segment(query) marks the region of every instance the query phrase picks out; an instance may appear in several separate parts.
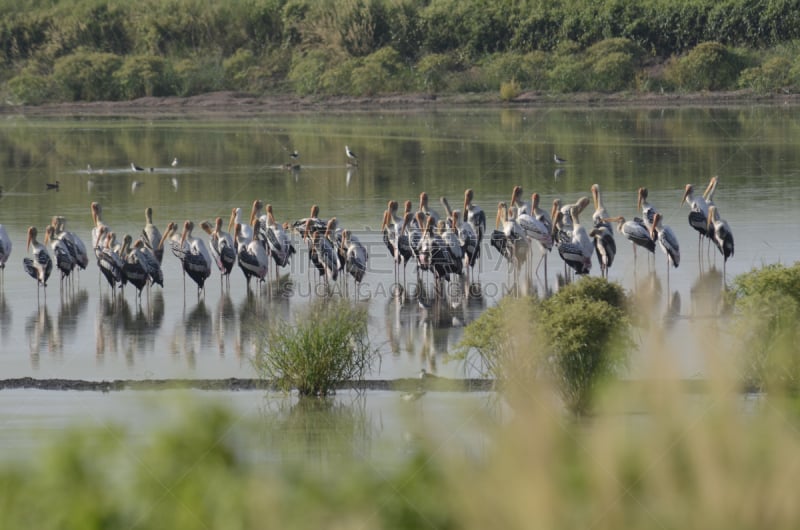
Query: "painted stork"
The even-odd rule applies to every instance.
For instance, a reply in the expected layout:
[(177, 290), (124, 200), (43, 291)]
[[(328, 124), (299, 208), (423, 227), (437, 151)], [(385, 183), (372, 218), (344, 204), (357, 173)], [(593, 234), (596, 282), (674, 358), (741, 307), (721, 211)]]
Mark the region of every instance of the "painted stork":
[(4, 280), (4, 270), (12, 250), (12, 242), (4, 226), (0, 223), (0, 275), (1, 273), (0, 279)]
[(366, 249), (357, 237), (353, 235), (349, 229), (342, 230), (342, 247), (346, 249), (345, 270), (354, 278), (356, 285), (356, 292), (358, 295), (358, 288), (363, 279), (367, 269), (368, 254)]
[(250, 238), (249, 242), (242, 234), (242, 225), (238, 222), (235, 226), (234, 237), (238, 244), (238, 250), (237, 255), (239, 265), (245, 277), (248, 289), (249, 291), (251, 278), (255, 277), (257, 280), (264, 281), (268, 272), (268, 257), (265, 246), (259, 240)]
[(275, 266), (276, 280), (279, 276), (279, 272), (278, 267), (284, 267), (288, 266), (292, 255), (296, 253), (295, 249), (288, 234), (282, 225), (278, 224), (275, 220), (272, 204), (267, 204), (266, 209), (266, 224), (261, 223), (260, 228), (264, 233), (270, 254), (275, 262)]
[(482, 243), (486, 230), (486, 217), (483, 210), (472, 202), (474, 198), (474, 193), (472, 189), (466, 189), (464, 193), (463, 221), (470, 224), (477, 238), (477, 242), (474, 251), (469, 253), (470, 266), (474, 267), (475, 263), (480, 263), (480, 259), (482, 248)]
[(671, 265), (677, 268), (680, 263), (680, 255), (679, 244), (676, 235), (669, 226), (663, 224), (661, 213), (655, 213), (653, 220), (653, 225), (650, 230), (651, 238), (657, 242), (659, 246), (665, 254), (667, 258), (667, 281), (669, 281), (669, 266)]
[(331, 240), (336, 224), (336, 217), (329, 219), (325, 232), (315, 231), (312, 240), (313, 254), (318, 263), (315, 263), (321, 275), (325, 276), (326, 280), (335, 282), (338, 278), (338, 273), (340, 266), (338, 255)]
[[(604, 220), (610, 217), (603, 203), (599, 185), (595, 183), (591, 187), (591, 191), (595, 209), (592, 216), (593, 226), (597, 226), (604, 223)], [(612, 236), (613, 238), (613, 231)]]
[(521, 200), (523, 190), (521, 186), (517, 185), (512, 190), (512, 196), (509, 205), (510, 208), (516, 208), (517, 215), (528, 214), (530, 213), (530, 205)]
[[(143, 265), (147, 273), (150, 284), (156, 283), (163, 288), (163, 273), (161, 266), (152, 250), (146, 246), (143, 240), (139, 238), (134, 243), (132, 248), (140, 250), (137, 258)], [(163, 245), (166, 238), (166, 232), (158, 246), (163, 250)]]
[(734, 255), (734, 241), (733, 234), (726, 220), (720, 218), (718, 208), (714, 205), (710, 205), (708, 211), (708, 217), (707, 226), (708, 232), (717, 247), (724, 258), (723, 269), (723, 276), (725, 273), (725, 266), (728, 259)]
[(421, 192), (419, 199), (419, 207), (418, 211), (422, 213), (425, 217), (431, 217), (433, 220), (433, 225), (435, 226), (439, 219), (439, 215), (433, 210), (429, 207), (428, 200), (428, 194), (425, 192)]
[(62, 290), (64, 282), (74, 270), (76, 263), (72, 253), (65, 242), (57, 237), (55, 227), (51, 224), (46, 227), (45, 234), (44, 245), (50, 244), (52, 254), (55, 258), (55, 265), (61, 273), (60, 284)]
[(153, 211), (151, 207), (147, 207), (145, 210), (145, 225), (142, 231), (141, 236), (144, 243), (153, 253), (153, 254), (161, 265), (163, 258), (163, 247), (159, 249), (159, 244), (162, 239), (162, 235), (158, 228), (152, 223)]
[(223, 221), (221, 217), (216, 217), (214, 227), (207, 221), (201, 222), (201, 228), (209, 235), (209, 251), (214, 261), (217, 265), (222, 283), (223, 276), (229, 285), (230, 274), (236, 261), (237, 254), (235, 244), (232, 236), (227, 232), (222, 231), (222, 225)]
[(452, 222), (462, 250), (463, 258), (463, 269), (468, 272), (475, 264), (475, 256), (479, 255), (478, 247), (478, 238), (472, 225), (465, 221), (461, 222), (458, 210), (452, 212)]
[(522, 263), (526, 260), (529, 246), (523, 230), (510, 213), (505, 202), (498, 203), (498, 209), (496, 217), (496, 227), (491, 236), (490, 244), (500, 252), (518, 272)]
[(137, 289), (137, 300), (141, 302), (142, 289), (146, 286), (149, 278), (149, 274), (146, 265), (145, 258), (140, 248), (132, 244), (132, 235), (126, 234), (123, 239), (123, 245), (121, 255), (123, 260), (122, 271), (122, 276)]
[(51, 222), (55, 229), (54, 233), (55, 237), (63, 241), (75, 262), (75, 264), (83, 270), (88, 266), (89, 258), (85, 245), (78, 235), (73, 232), (66, 230), (66, 219), (62, 216), (54, 216)]
[(102, 240), (95, 249), (98, 267), (110, 286), (112, 291), (112, 295), (116, 297), (116, 286), (123, 284), (122, 268), (124, 264), (121, 258), (113, 248), (114, 234), (102, 227), (101, 232)]
[(589, 234), (593, 240), (597, 257), (601, 272), (601, 276), (608, 278), (608, 270), (614, 262), (617, 249), (612, 229), (608, 223), (596, 225)]
[(179, 245), (173, 245), (172, 251), (181, 261), (184, 272), (196, 283), (198, 298), (203, 290), (206, 279), (210, 276), (211, 268), (211, 258), (207, 248), (203, 241), (192, 234), (194, 227), (194, 223), (188, 219), (184, 224)]
[(648, 192), (647, 188), (641, 187), (638, 189), (637, 210), (641, 210), (643, 216), (642, 218), (648, 230), (651, 230), (654, 223), (654, 218), (657, 212), (656, 208), (651, 205), (647, 200), (648, 196)]
[(605, 222), (618, 222), (617, 229), (622, 235), (633, 244), (634, 259), (636, 262), (637, 251), (637, 247), (642, 247), (651, 253), (655, 253), (656, 244), (642, 219), (637, 217), (630, 221), (626, 221), (624, 217), (620, 216), (612, 218), (607, 218)]
[(700, 250), (703, 235), (704, 236), (710, 236), (708, 229), (708, 204), (703, 196), (695, 196), (693, 184), (687, 184), (682, 198), (681, 205), (685, 203), (689, 204), (690, 210), (688, 217), (689, 225), (698, 232), (698, 253)]
[(97, 202), (92, 202), (90, 206), (93, 223), (93, 227), (91, 233), (91, 238), (92, 248), (96, 248), (100, 245), (104, 244), (104, 241), (100, 241), (100, 231), (103, 226), (107, 232), (109, 227), (102, 221), (102, 206)]
[[(251, 210), (251, 215), (249, 219), (250, 224), (242, 224), (241, 215), (241, 208), (235, 207), (232, 210), (228, 227), (228, 232), (234, 232), (235, 225), (240, 224), (240, 236), (235, 238), (234, 241), (238, 253), (240, 243), (247, 245), (253, 239), (254, 235), (252, 224), (253, 213)], [(255, 209), (255, 202), (252, 208)]]
[[(565, 277), (568, 271), (567, 267), (571, 268), (577, 274), (585, 274), (589, 272), (586, 267), (587, 261), (583, 253), (582, 247), (574, 241), (574, 233), (571, 227), (567, 227), (564, 222), (565, 214), (560, 208), (554, 208), (553, 228), (554, 238), (554, 243), (565, 265)], [(591, 266), (591, 259), (587, 264)]]
[(38, 298), (38, 285), (43, 286), (46, 295), (46, 291), (47, 281), (52, 271), (53, 265), (52, 259), (45, 246), (37, 241), (38, 230), (33, 226), (28, 228), (26, 249), (31, 252), (31, 256), (23, 258), (23, 265), (26, 272), (33, 278), (37, 280), (37, 300)]

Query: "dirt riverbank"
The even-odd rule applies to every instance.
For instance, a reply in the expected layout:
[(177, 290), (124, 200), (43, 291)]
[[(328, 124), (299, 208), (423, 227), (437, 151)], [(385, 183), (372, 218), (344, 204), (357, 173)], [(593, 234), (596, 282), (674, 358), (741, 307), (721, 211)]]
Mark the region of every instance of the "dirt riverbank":
[(427, 94), (406, 94), (370, 97), (302, 97), (282, 95), (256, 96), (233, 92), (218, 92), (189, 97), (149, 97), (128, 101), (102, 102), (76, 102), (26, 106), (0, 105), (0, 115), (45, 116), (106, 115), (187, 115), (198, 116), (220, 114), (231, 116), (277, 113), (310, 112), (371, 112), (378, 111), (389, 112), (430, 111), (448, 108), (467, 107), (543, 108), (548, 107), (651, 107), (656, 108), (686, 106), (710, 107), (734, 105), (800, 105), (800, 94), (779, 94), (759, 95), (746, 91), (680, 94), (675, 93), (655, 94), (611, 94), (585, 93), (555, 96), (534, 92), (524, 93), (511, 102), (503, 102), (493, 93), (439, 96)]

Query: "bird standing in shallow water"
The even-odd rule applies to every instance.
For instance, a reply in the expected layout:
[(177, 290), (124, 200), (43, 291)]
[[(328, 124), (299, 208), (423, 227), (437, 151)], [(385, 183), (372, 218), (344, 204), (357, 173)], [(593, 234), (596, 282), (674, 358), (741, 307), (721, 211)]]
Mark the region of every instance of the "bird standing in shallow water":
[(45, 246), (38, 242), (36, 238), (38, 233), (36, 227), (32, 226), (28, 228), (27, 243), (26, 247), (31, 251), (31, 256), (23, 258), (23, 265), (26, 272), (33, 278), (37, 280), (37, 300), (38, 298), (38, 286), (41, 285), (45, 288), (45, 297), (47, 282), (52, 271), (53, 265), (52, 259)]
[(345, 153), (349, 160), (349, 163), (353, 165), (357, 165), (358, 163), (358, 158), (354, 152), (350, 150), (349, 146), (345, 145)]
[(558, 164), (562, 164), (567, 162), (567, 160), (560, 157), (556, 154), (554, 152), (554, 162)]

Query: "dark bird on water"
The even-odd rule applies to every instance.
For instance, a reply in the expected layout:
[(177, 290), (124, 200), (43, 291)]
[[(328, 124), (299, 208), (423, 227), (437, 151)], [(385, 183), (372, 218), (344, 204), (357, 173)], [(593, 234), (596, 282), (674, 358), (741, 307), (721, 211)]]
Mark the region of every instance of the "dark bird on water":
[(46, 189), (49, 190), (54, 190), (58, 191), (60, 186), (60, 183), (57, 179), (55, 182), (51, 183), (46, 183)]

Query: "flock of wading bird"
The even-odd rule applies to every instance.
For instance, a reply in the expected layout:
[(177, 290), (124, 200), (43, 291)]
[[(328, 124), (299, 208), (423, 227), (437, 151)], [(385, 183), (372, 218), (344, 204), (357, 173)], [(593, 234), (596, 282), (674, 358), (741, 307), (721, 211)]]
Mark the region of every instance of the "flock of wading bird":
[[(293, 222), (276, 223), (272, 206), (255, 200), (247, 223), (242, 222), (240, 208), (233, 208), (226, 233), (222, 218), (199, 223), (208, 236), (207, 242), (193, 234), (195, 223), (187, 219), (179, 234), (177, 224), (171, 221), (162, 234), (152, 221), (152, 208), (145, 210), (145, 225), (137, 239), (126, 233), (121, 241), (103, 220), (101, 204), (91, 203), (92, 220), (91, 247), (99, 269), (113, 290), (132, 283), (140, 301), (143, 289), (155, 283), (163, 287), (162, 261), (166, 245), (181, 262), (185, 280), (187, 275), (195, 282), (200, 295), (215, 263), (226, 286), (237, 262), (249, 287), (252, 279), (266, 283), (271, 259), (279, 280), (279, 268), (288, 266), (296, 251), (292, 236), (299, 236), (307, 247), (308, 257), (320, 280), (328, 284), (351, 275), (358, 286), (367, 272), (368, 251), (351, 230), (338, 228), (336, 218), (320, 219), (318, 206), (312, 206), (310, 216)], [(549, 213), (539, 207), (540, 195), (533, 192), (530, 203), (524, 202), (522, 187), (514, 187), (510, 203), (498, 203), (495, 228), (489, 235), (489, 243), (509, 262), (509, 270), (518, 273), (526, 263), (531, 267), (533, 248), (538, 247), (540, 255), (535, 274), (544, 262), (546, 279), (548, 253), (555, 247), (564, 264), (564, 277), (590, 273), (595, 255), (602, 275), (606, 277), (616, 255), (614, 228), (633, 244), (634, 257), (639, 246), (654, 254), (657, 245), (665, 253), (668, 268), (680, 266), (680, 249), (674, 231), (664, 223), (662, 214), (649, 202), (647, 188), (638, 188), (638, 208), (642, 216), (626, 221), (625, 217), (611, 217), (603, 204), (600, 188), (596, 183), (591, 188), (594, 205), (591, 227), (583, 227), (579, 218), (590, 203), (588, 196), (566, 205), (556, 198)], [(395, 265), (396, 285), (402, 265), (405, 285), (405, 268), (409, 261), (415, 262), (418, 282), (425, 271), (433, 274), (435, 289), (453, 277), (469, 279), (480, 260), (487, 219), (482, 209), (473, 202), (473, 190), (466, 189), (462, 211), (453, 210), (445, 197), (439, 199), (447, 214), (441, 217), (428, 205), (428, 195), (423, 191), (415, 212), (411, 201), (405, 202), (403, 215), (398, 215), (399, 202), (389, 200), (380, 231)], [(86, 247), (78, 235), (67, 230), (65, 217), (55, 216), (45, 228), (44, 244), (39, 242), (37, 228), (31, 225), (26, 233), (29, 255), (22, 260), (26, 271), (40, 286), (45, 287), (55, 264), (60, 273), (62, 290), (75, 268), (85, 269), (90, 261)], [(695, 194), (692, 184), (687, 184), (681, 202), (689, 205), (688, 223), (697, 231), (699, 248), (704, 236), (714, 243), (726, 260), (734, 254), (733, 234), (727, 222), (721, 218), (713, 197), (719, 179), (713, 177), (702, 195)], [(11, 241), (4, 227), (0, 224), (0, 268), (4, 268), (11, 252)]]

